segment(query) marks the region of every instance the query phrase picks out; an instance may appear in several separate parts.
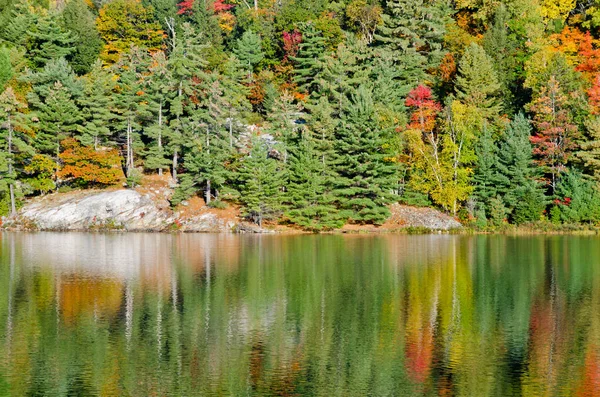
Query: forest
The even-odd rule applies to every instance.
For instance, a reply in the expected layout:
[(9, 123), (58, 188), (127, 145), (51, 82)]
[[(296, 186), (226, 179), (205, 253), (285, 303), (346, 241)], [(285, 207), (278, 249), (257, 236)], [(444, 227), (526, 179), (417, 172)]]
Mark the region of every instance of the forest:
[(139, 184), (144, 175), (169, 175), (175, 190), (170, 202), (173, 207), (195, 195), (216, 209), (239, 204), (243, 216), (256, 223), (281, 222), (311, 231), (334, 230), (347, 223), (381, 225), (389, 216), (389, 203), (436, 207), (479, 229), (494, 230), (509, 224), (597, 224), (600, 217), (600, 0), (252, 0), (0, 0), (0, 215), (14, 214), (27, 198), (59, 191)]

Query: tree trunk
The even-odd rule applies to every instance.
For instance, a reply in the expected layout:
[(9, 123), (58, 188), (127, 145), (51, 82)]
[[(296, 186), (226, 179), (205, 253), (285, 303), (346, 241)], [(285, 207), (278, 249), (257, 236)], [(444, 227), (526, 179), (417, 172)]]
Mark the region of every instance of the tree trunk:
[(211, 181), (207, 179), (206, 183), (205, 198), (205, 202), (207, 206), (210, 202), (211, 198)]
[(178, 158), (178, 153), (177, 149), (175, 149), (173, 154), (172, 167), (172, 175), (175, 182), (177, 183), (177, 176)]
[[(13, 131), (10, 116), (10, 114), (7, 119), (8, 123), (8, 129), (9, 133), (8, 138), (8, 172), (9, 178), (12, 178), (13, 169), (12, 158), (12, 137)], [(10, 192), (10, 196), (11, 214), (12, 216), (16, 215), (16, 207), (14, 191), (14, 182), (11, 182), (9, 186)]]
[[(159, 109), (158, 124), (159, 125), (158, 138), (157, 137), (158, 143), (159, 153), (162, 153), (162, 100), (161, 100), (159, 105)], [(163, 175), (163, 170), (161, 165), (158, 170), (158, 175), (161, 176)]]
[(131, 161), (130, 143), (131, 127), (131, 121), (129, 117), (128, 119), (127, 129), (126, 144), (126, 176), (129, 177), (131, 173), (130, 165)]

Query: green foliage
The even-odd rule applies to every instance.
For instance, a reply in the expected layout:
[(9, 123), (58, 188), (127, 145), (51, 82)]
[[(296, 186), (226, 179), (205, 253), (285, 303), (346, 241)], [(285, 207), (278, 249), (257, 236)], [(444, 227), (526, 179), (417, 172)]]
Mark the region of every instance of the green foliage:
[(597, 223), (600, 219), (600, 195), (597, 184), (586, 178), (577, 170), (573, 169), (565, 175), (563, 175), (558, 183), (556, 191), (556, 206), (560, 211), (560, 219), (566, 223), (575, 223), (582, 222)]
[(3, 91), (6, 85), (13, 76), (14, 71), (13, 70), (10, 58), (10, 54), (9, 50), (5, 47), (0, 47), (0, 91)]
[(265, 141), (259, 138), (254, 138), (251, 151), (244, 159), (239, 174), (239, 178), (241, 182), (240, 191), (240, 200), (244, 216), (256, 223), (262, 227), (264, 220), (270, 220), (279, 215), (283, 208), (282, 204), (283, 198), (282, 187), (284, 183), (284, 171), (281, 163), (277, 160), (269, 156), (269, 150)]
[(246, 66), (251, 73), (254, 69), (264, 58), (264, 54), (262, 48), (261, 39), (259, 35), (250, 30), (243, 33), (241, 38), (237, 40), (237, 45), (234, 51), (235, 54), (242, 64)]
[(69, 61), (75, 72), (79, 74), (84, 74), (90, 71), (91, 67), (95, 63), (100, 52), (103, 44), (95, 24), (95, 16), (90, 9), (84, 0), (69, 0), (62, 13), (62, 18), (64, 26), (71, 34), (74, 38), (73, 42), (74, 50), (69, 56)]
[(29, 37), (27, 45), (28, 49), (28, 53), (31, 60), (31, 66), (35, 69), (41, 69), (51, 60), (67, 57), (75, 51), (74, 43), (75, 39), (72, 33), (66, 30), (61, 26), (58, 15), (51, 13), (39, 19), (35, 25), (32, 25), (30, 29), (27, 33)]
[(52, 158), (48, 156), (38, 154), (33, 157), (28, 165), (24, 167), (24, 170), (27, 175), (27, 177), (23, 179), (32, 192), (37, 192), (44, 194), (54, 189), (55, 185), (53, 178), (56, 165)]
[(345, 216), (356, 223), (365, 223), (382, 224), (389, 215), (386, 205), (392, 201), (394, 197), (393, 192), (396, 187), (397, 179), (397, 168), (386, 148), (386, 142), (391, 131), (380, 128), (377, 122), (371, 93), (366, 87), (361, 86), (353, 97), (351, 102), (343, 110), (340, 124), (335, 133), (336, 139), (335, 143), (336, 155), (333, 164), (336, 174), (333, 192), (337, 205)]

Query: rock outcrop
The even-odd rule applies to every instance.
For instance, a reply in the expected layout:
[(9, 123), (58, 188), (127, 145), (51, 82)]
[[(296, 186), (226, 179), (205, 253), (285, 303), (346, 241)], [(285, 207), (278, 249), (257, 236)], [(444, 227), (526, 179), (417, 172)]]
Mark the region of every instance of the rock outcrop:
[(130, 231), (162, 231), (168, 229), (174, 219), (170, 212), (159, 208), (153, 200), (147, 195), (143, 195), (134, 190), (115, 190), (116, 191), (93, 192), (77, 192), (73, 194), (54, 194), (34, 200), (21, 209), (17, 218), (5, 222), (5, 227), (26, 228), (34, 228), (40, 230), (116, 230), (120, 229)]
[(430, 230), (435, 230), (448, 231), (453, 229), (457, 229), (462, 227), (461, 223), (454, 218), (433, 208), (425, 207), (415, 207), (396, 204), (390, 205), (391, 216), (383, 226), (388, 229), (417, 228), (422, 228)]

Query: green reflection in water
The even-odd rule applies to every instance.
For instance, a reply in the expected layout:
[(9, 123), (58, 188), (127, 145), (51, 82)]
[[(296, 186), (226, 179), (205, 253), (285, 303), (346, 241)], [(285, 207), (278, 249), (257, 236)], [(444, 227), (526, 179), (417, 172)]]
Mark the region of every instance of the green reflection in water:
[(53, 233), (25, 234), (0, 233), (0, 396), (203, 396), (207, 395), (432, 396), (600, 396), (600, 237), (415, 236), (265, 236)]

